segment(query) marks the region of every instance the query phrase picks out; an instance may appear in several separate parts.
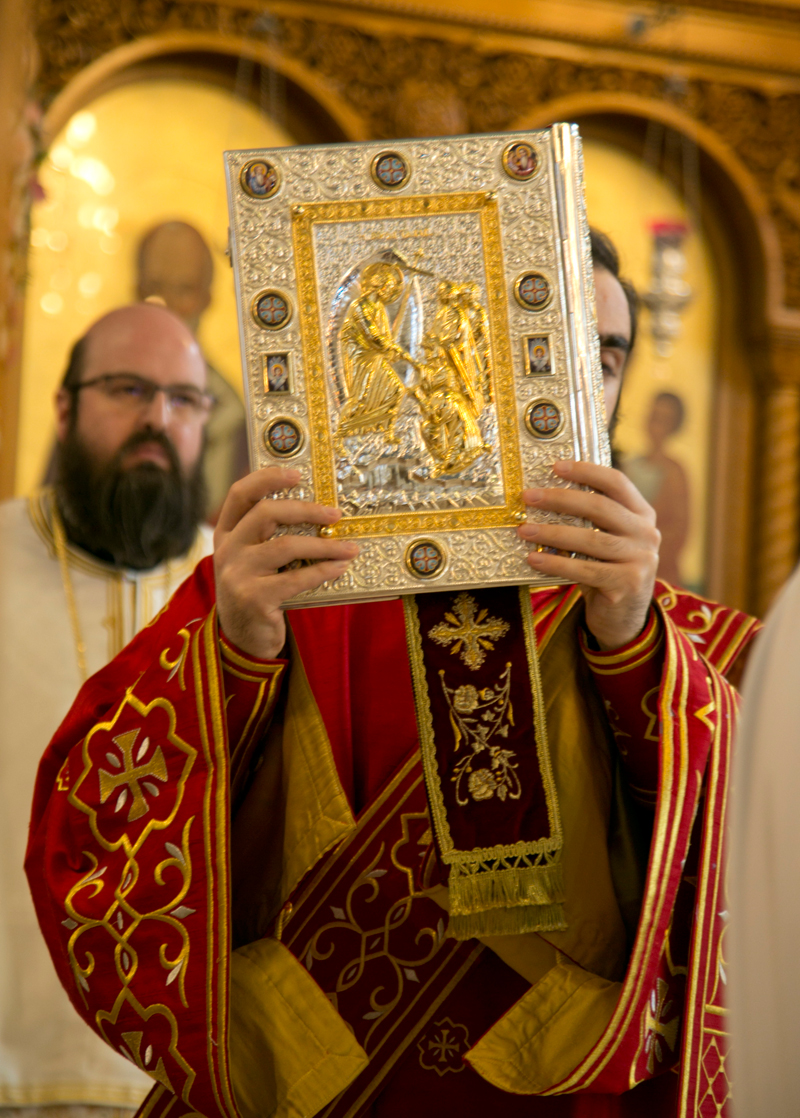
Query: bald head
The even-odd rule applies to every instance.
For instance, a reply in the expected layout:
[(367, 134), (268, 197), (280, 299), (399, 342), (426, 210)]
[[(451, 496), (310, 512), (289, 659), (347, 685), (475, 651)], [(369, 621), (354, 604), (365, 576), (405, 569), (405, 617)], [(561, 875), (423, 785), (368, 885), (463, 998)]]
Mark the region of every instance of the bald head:
[(137, 259), (137, 297), (142, 300), (155, 296), (163, 299), (167, 307), (180, 317), (195, 333), (201, 316), (211, 302), (211, 286), (213, 278), (213, 258), (207, 243), (197, 229), (183, 221), (171, 221), (158, 224), (141, 239)]
[(136, 304), (113, 310), (95, 322), (83, 337), (81, 380), (88, 380), (107, 373), (130, 372), (156, 380), (158, 384), (187, 383), (205, 390), (206, 368), (204, 358), (189, 328), (169, 310), (153, 304)]

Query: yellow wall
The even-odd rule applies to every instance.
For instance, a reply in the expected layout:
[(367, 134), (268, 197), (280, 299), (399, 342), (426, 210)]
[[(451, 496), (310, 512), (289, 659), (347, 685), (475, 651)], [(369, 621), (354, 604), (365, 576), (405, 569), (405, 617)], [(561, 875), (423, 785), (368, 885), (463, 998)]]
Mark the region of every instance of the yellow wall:
[(251, 106), (219, 88), (197, 82), (158, 80), (127, 85), (98, 98), (87, 110), (76, 114), (54, 142), (39, 174), (48, 199), (34, 207), (26, 315), (17, 481), (17, 493), (27, 493), (39, 484), (53, 441), (53, 394), (62, 376), (70, 346), (96, 317), (134, 298), (134, 255), (143, 231), (162, 220), (181, 219), (196, 225), (209, 243), (215, 260), (213, 301), (201, 324), (200, 340), (210, 361), (241, 391), (238, 338), (232, 276), (225, 253), (228, 226), (222, 155), (224, 149), (272, 146), (293, 142), (290, 137)]
[[(691, 493), (690, 535), (680, 561), (683, 580), (688, 586), (701, 588), (704, 582), (704, 525), (707, 505), (710, 417), (714, 376), (717, 303), (711, 255), (702, 231), (695, 230), (688, 235), (684, 247), (688, 263), (683, 277), (691, 285), (694, 297), (682, 315), (683, 331), (668, 359), (657, 356), (651, 339), (649, 312), (642, 310), (638, 343), (626, 373), (616, 442), (623, 454), (633, 456), (647, 451), (644, 427), (653, 395), (662, 391), (674, 392), (683, 398), (687, 413), (683, 428), (664, 449), (684, 466), (688, 474)], [(661, 175), (625, 151), (597, 141), (584, 142), (587, 208), (590, 223), (610, 235), (620, 251), (622, 272), (643, 292), (650, 284), (652, 241), (648, 226), (654, 219), (688, 219), (686, 208), (676, 191)]]

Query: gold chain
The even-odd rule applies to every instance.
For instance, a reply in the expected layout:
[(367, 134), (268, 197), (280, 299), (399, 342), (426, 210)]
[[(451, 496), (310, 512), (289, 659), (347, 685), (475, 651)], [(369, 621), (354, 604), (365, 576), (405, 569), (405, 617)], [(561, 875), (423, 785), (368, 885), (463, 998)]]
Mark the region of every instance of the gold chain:
[(70, 573), (65, 530), (57, 506), (55, 496), (51, 496), (52, 522), (55, 546), (60, 568), (63, 585), (74, 638), (79, 673), (84, 684), (88, 678), (86, 659), (86, 646), (83, 640), (72, 581)]

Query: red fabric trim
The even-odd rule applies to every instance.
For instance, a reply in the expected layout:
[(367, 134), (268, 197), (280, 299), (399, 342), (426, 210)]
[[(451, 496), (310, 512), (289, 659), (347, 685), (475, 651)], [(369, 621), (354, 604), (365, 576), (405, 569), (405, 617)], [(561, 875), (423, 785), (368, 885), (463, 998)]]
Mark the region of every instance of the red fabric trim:
[(651, 607), (644, 627), (636, 637), (618, 648), (609, 650), (595, 649), (590, 646), (588, 633), (582, 628), (579, 632), (579, 642), (584, 655), (591, 665), (599, 671), (627, 670), (640, 659), (653, 651), (661, 634), (657, 612)]
[(698, 653), (717, 670), (724, 674), (730, 669), (738, 656), (762, 627), (761, 622), (740, 611), (724, 606), (658, 580), (654, 589), (654, 600), (657, 606), (689, 639)]
[(220, 627), (217, 632), (220, 645), (220, 650), (223, 661), (235, 666), (246, 668), (253, 672), (260, 672), (265, 675), (269, 674), (268, 670), (276, 665), (288, 665), (288, 660), (282, 658), (268, 659), (262, 659), (254, 657), (250, 654), (243, 651), (227, 637)]
[(614, 735), (629, 788), (637, 801), (651, 808), (655, 806), (658, 787), (660, 729), (658, 707), (658, 698), (664, 663), (663, 625), (656, 610), (651, 608), (647, 624), (641, 634), (622, 648), (611, 651), (593, 651), (588, 648), (585, 633), (580, 634), (580, 645), (604, 704), (608, 721)]

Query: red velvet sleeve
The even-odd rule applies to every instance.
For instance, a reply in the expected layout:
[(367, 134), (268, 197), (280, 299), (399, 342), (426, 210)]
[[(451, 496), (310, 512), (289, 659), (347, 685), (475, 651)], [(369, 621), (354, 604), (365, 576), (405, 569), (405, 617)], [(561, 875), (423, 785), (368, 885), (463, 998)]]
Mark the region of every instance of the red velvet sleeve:
[(634, 796), (641, 803), (654, 808), (658, 789), (658, 757), (659, 745), (658, 700), (664, 657), (664, 639), (663, 626), (655, 609), (651, 608), (647, 624), (640, 635), (622, 648), (611, 651), (595, 651), (589, 648), (586, 633), (580, 632), (581, 647), (603, 701), (609, 722), (616, 741), (629, 786)]

